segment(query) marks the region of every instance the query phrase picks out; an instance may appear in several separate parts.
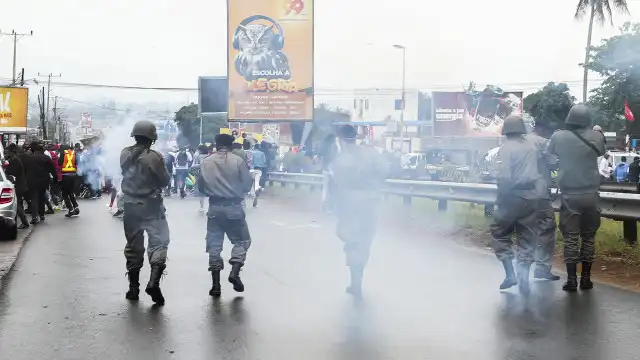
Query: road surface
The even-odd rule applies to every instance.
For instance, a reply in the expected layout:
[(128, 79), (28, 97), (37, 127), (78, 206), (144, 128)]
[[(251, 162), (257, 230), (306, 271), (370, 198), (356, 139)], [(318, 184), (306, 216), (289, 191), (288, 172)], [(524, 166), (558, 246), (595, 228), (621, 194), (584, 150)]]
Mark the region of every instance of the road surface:
[[(292, 204), (266, 199), (256, 208), (247, 211), (254, 242), (243, 275), (247, 291), (237, 295), (225, 280), (220, 301), (208, 297), (210, 284), (204, 240), (205, 217), (196, 211), (197, 201), (172, 199), (167, 202), (172, 239), (166, 278), (161, 282), (168, 304), (156, 308), (145, 294), (137, 305), (124, 300), (127, 285), (124, 268), (122, 223), (109, 217), (104, 200), (82, 201), (80, 218), (51, 217), (34, 231), (0, 294), (0, 352), (2, 359), (120, 360), (183, 359), (306, 359), (370, 360), (387, 359), (472, 359), (476, 360), (575, 359), (638, 359), (640, 327), (640, 295), (599, 284), (591, 293), (564, 294), (560, 289), (561, 283), (536, 283), (528, 302), (514, 291), (500, 293), (497, 288), (502, 279), (501, 266), (493, 256), (462, 247), (445, 238), (418, 233), (382, 222), (365, 280), (365, 301), (355, 302), (344, 292), (348, 275), (340, 245), (333, 232), (334, 221), (330, 216), (307, 211)], [(148, 278), (147, 266), (141, 276)]]

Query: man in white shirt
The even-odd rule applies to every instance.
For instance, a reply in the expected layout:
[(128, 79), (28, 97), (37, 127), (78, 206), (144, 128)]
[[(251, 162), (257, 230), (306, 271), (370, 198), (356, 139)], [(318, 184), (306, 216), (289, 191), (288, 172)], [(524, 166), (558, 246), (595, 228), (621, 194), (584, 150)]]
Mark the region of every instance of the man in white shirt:
[(605, 155), (601, 158), (600, 158), (598, 166), (599, 172), (601, 176), (601, 180), (605, 181), (606, 180), (610, 180), (611, 176), (611, 171), (612, 171), (609, 159), (610, 159), (610, 155), (608, 154), (603, 154)]

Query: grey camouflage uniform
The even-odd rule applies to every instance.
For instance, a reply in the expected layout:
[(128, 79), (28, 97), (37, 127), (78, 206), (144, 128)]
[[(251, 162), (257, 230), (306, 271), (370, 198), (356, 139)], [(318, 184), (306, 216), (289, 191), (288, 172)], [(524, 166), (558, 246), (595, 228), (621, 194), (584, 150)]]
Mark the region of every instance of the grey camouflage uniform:
[(169, 229), (165, 214), (166, 210), (163, 204), (162, 189), (166, 187), (171, 179), (165, 168), (163, 159), (160, 153), (140, 145), (134, 145), (123, 149), (120, 158), (123, 177), (121, 188), (123, 193), (124, 213), (123, 219), (125, 236), (127, 241), (124, 252), (127, 262), (126, 266), (128, 271), (138, 270), (143, 266), (144, 256), (144, 231), (148, 236), (148, 256), (150, 264), (165, 266), (167, 255), (167, 251), (170, 240)]
[(376, 230), (376, 219), (378, 204), (380, 200), (380, 189), (388, 173), (388, 167), (381, 154), (374, 147), (349, 143), (341, 145), (341, 149), (330, 166), (330, 172), (334, 186), (336, 206), (336, 213), (338, 218), (337, 229), (337, 234), (344, 243), (344, 248), (347, 266), (352, 266), (364, 268), (369, 260), (371, 246)]
[(516, 254), (518, 262), (531, 264), (534, 260), (534, 254), (538, 241), (538, 215), (539, 203), (543, 190), (540, 185), (541, 176), (538, 170), (538, 162), (539, 152), (535, 143), (523, 136), (515, 138), (507, 138), (499, 151), (497, 165), (498, 169), (497, 182), (498, 192), (491, 230), (495, 254), (500, 261), (509, 260), (514, 257), (512, 246), (512, 236), (515, 232), (516, 240)]
[(224, 267), (224, 262), (221, 256), (225, 233), (233, 246), (229, 263), (244, 265), (247, 252), (251, 244), (251, 238), (242, 204), (245, 194), (251, 190), (253, 183), (248, 166), (244, 159), (228, 150), (220, 150), (202, 160), (200, 176), (198, 183), (200, 193), (209, 197), (209, 208), (207, 214), (206, 250), (209, 255), (209, 271), (221, 271)]
[[(599, 190), (600, 182), (600, 177), (597, 164), (597, 158), (605, 153), (604, 138), (601, 133), (586, 128), (574, 131), (592, 144), (595, 149), (586, 144), (574, 133), (568, 130), (557, 131), (550, 139), (549, 152), (558, 156), (559, 162), (558, 184), (561, 194), (560, 229), (563, 235), (564, 243), (564, 261), (568, 264), (576, 264), (580, 262), (592, 263), (595, 256), (595, 235), (600, 226)], [(590, 119), (584, 122), (590, 123)]]
[(539, 186), (542, 197), (539, 201), (539, 206), (538, 213), (539, 217), (538, 221), (539, 227), (538, 232), (539, 238), (539, 242), (535, 252), (536, 268), (542, 270), (551, 270), (553, 256), (555, 252), (556, 240), (556, 218), (552, 203), (550, 191), (552, 183), (551, 171), (556, 169), (558, 160), (556, 156), (549, 153), (547, 148), (550, 141), (535, 134), (529, 134), (525, 137), (535, 144), (539, 151), (538, 164), (539, 171), (542, 176)]

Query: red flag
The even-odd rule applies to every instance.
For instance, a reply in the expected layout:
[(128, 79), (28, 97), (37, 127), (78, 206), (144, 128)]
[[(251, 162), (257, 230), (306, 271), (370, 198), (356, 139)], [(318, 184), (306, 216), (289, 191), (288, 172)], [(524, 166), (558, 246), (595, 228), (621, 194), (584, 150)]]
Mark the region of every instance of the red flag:
[(635, 119), (634, 115), (628, 105), (628, 101), (625, 99), (624, 105), (625, 109), (625, 117), (628, 121), (633, 122)]

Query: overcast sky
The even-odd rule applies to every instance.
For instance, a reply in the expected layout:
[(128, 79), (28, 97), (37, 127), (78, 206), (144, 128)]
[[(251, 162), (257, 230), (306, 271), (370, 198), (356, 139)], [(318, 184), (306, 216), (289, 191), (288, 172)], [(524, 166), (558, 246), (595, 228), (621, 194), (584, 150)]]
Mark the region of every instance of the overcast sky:
[[(315, 80), (318, 91), (329, 88), (399, 88), (401, 84), (401, 52), (390, 45), (398, 43), (407, 47), (407, 87), (438, 90), (458, 90), (471, 79), (481, 84), (494, 83), (506, 89), (530, 91), (548, 81), (568, 81), (575, 86), (574, 96), (580, 97), (581, 70), (577, 65), (583, 58), (587, 32), (587, 21), (573, 21), (576, 0), (467, 0), (423, 1), (319, 0), (315, 5)], [(155, 87), (197, 87), (198, 75), (226, 75), (226, 0), (89, 0), (21, 0), (3, 2), (0, 6), (0, 30), (34, 31), (34, 36), (23, 38), (18, 44), (18, 68), (25, 67), (28, 79), (40, 72), (62, 73), (62, 81), (89, 83), (135, 85)], [(111, 91), (56, 87), (56, 94), (83, 101), (89, 101), (103, 95), (145, 100), (150, 98), (196, 100), (195, 94), (177, 92), (169, 94), (145, 91)], [(631, 16), (614, 15), (615, 27), (608, 24), (594, 28), (594, 43), (617, 32), (617, 28), (625, 21), (640, 21), (640, 0), (629, 0)], [(12, 41), (5, 35), (0, 41), (0, 78), (10, 78), (12, 71)]]

